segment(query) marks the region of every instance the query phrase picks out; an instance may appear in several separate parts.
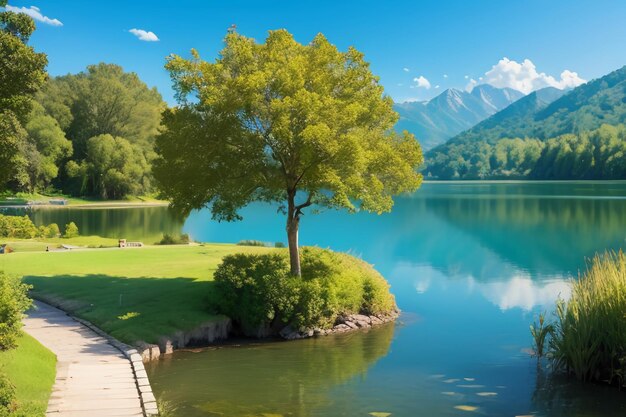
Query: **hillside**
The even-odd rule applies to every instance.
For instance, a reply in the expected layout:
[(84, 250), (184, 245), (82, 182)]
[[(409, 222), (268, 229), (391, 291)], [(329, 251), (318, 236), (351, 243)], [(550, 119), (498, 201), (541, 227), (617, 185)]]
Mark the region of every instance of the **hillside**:
[(424, 149), (428, 150), (442, 143), (461, 132), (473, 126), (524, 96), (521, 92), (507, 88), (497, 88), (486, 84), (477, 86), (470, 92), (453, 89), (448, 89), (431, 100), (425, 101), (398, 103), (394, 105), (395, 110), (400, 114), (400, 119), (396, 125), (396, 130), (401, 131), (406, 130), (414, 134), (420, 142)]
[[(578, 162), (598, 166), (607, 161), (597, 159), (596, 146), (603, 146), (600, 142), (607, 139), (594, 139), (603, 125), (616, 126), (626, 123), (626, 66), (605, 76), (566, 92), (551, 88), (546, 88), (532, 93), (480, 123), (427, 153), (425, 172), (432, 177), (444, 179), (455, 178), (465, 179), (486, 178), (553, 178), (557, 179), (574, 178), (604, 178), (605, 174), (583, 170), (578, 173), (562, 171), (535, 167), (548, 155), (559, 149), (563, 152), (572, 151), (571, 146), (586, 147), (589, 161)], [(605, 128), (604, 133), (612, 137), (611, 147), (617, 153), (621, 147), (622, 129), (612, 130), (610, 135)], [(613, 154), (607, 154), (604, 146), (601, 158), (611, 158)], [(613, 170), (610, 178), (622, 175)], [(546, 177), (548, 171), (552, 173)]]

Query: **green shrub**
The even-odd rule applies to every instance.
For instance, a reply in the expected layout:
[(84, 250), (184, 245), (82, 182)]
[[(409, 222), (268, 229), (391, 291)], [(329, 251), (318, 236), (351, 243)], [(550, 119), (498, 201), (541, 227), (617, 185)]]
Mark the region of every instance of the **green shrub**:
[(168, 234), (164, 234), (162, 238), (157, 244), (162, 245), (188, 244), (190, 243), (190, 238), (188, 234), (183, 234), (179, 237), (177, 238), (173, 236)]
[(242, 246), (257, 246), (262, 247), (267, 246), (265, 242), (260, 241), (256, 240), (242, 240), (238, 242), (237, 241), (237, 245)]
[(4, 273), (0, 272), (0, 350), (6, 350), (16, 347), (16, 343), (22, 324), (22, 319), (24, 312), (31, 306), (31, 301), (26, 294), (30, 287), (22, 283), (19, 279), (5, 275)]
[(0, 417), (13, 415), (12, 412), (15, 411), (15, 403), (16, 395), (15, 388), (9, 380), (7, 376), (1, 373), (0, 374)]
[(54, 238), (60, 236), (61, 234), (59, 226), (55, 223), (51, 223), (47, 228), (47, 233), (45, 237), (50, 238)]
[(578, 280), (572, 283), (572, 295), (568, 302), (561, 300), (557, 303), (557, 318), (550, 344), (550, 352), (556, 369), (561, 369), (574, 374), (579, 380), (594, 380), (598, 381), (607, 379), (623, 384), (626, 368), (626, 257), (621, 251), (617, 253), (607, 253), (595, 256), (585, 272)]
[(65, 228), (65, 232), (63, 236), (65, 238), (71, 238), (78, 237), (79, 235), (79, 231), (77, 225), (73, 222), (68, 223), (70, 224), (66, 224)]
[(242, 327), (244, 333), (252, 335), (260, 328), (278, 330), (288, 324), (297, 328), (332, 327), (339, 315), (389, 313), (395, 309), (395, 301), (384, 278), (368, 264), (349, 255), (316, 248), (302, 248), (301, 255), (302, 278), (290, 275), (288, 256), (286, 250), (267, 254), (236, 254), (225, 257), (214, 275), (216, 286), (214, 302), (218, 312), (227, 315)]
[(285, 248), (285, 244), (282, 242), (275, 242), (274, 247), (277, 248)]
[(34, 224), (28, 216), (10, 216), (0, 215), (0, 237), (7, 238), (31, 239), (37, 236), (39, 232), (38, 228)]

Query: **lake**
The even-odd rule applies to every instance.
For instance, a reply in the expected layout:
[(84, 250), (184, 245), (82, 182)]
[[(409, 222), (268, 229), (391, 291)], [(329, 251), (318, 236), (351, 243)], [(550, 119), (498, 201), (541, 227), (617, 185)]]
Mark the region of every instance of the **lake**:
[[(569, 296), (568, 282), (595, 252), (626, 247), (626, 182), (594, 182), (500, 183), (478, 182), (470, 183), (428, 183), (412, 196), (398, 198), (392, 213), (383, 215), (325, 212), (315, 215), (307, 213), (301, 221), (300, 243), (348, 251), (373, 264), (389, 281), (403, 315), (397, 323), (366, 332), (298, 341), (259, 343), (178, 353), (147, 368), (156, 396), (177, 407), (175, 415), (183, 417), (208, 416), (389, 416), (398, 417), (431, 416), (626, 416), (626, 395), (613, 388), (580, 384), (562, 377), (551, 377), (546, 367), (528, 354), (531, 343), (529, 325), (541, 311), (553, 311), (555, 299)], [(141, 208), (105, 210), (50, 209), (31, 213), (37, 223), (76, 221), (83, 235), (91, 233), (153, 242), (162, 232), (175, 233), (182, 230), (198, 241), (231, 242), (247, 239), (286, 243), (284, 219), (272, 206), (258, 204), (244, 209), (242, 223), (220, 223), (212, 221), (207, 210), (194, 213), (184, 222), (173, 219), (165, 208)]]

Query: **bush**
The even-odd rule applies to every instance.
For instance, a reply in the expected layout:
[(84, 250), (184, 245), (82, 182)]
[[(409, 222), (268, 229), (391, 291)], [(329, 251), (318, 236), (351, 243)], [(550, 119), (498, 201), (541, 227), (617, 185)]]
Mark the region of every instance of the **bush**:
[(59, 237), (61, 234), (59, 226), (55, 223), (53, 223), (47, 226), (47, 233), (45, 237), (50, 238), (52, 238)]
[(561, 369), (574, 374), (578, 379), (599, 381), (607, 379), (621, 384), (625, 381), (626, 361), (626, 257), (621, 251), (617, 253), (607, 253), (595, 256), (585, 272), (578, 280), (572, 283), (572, 294), (570, 300), (566, 302), (561, 300), (557, 303), (557, 319), (550, 343), (550, 352), (556, 369)]
[(15, 411), (15, 402), (16, 394), (15, 389), (11, 382), (9, 381), (7, 376), (1, 373), (0, 374), (0, 417), (13, 415), (12, 412)]
[(28, 216), (10, 216), (0, 215), (0, 237), (9, 238), (31, 239), (37, 236), (39, 232), (37, 228)]
[(275, 242), (274, 247), (277, 248), (285, 248), (285, 244), (282, 242)]
[(339, 315), (362, 314), (383, 314), (395, 310), (395, 301), (384, 278), (368, 264), (349, 255), (316, 248), (302, 248), (301, 255), (302, 278), (290, 275), (288, 255), (285, 250), (267, 254), (236, 254), (225, 257), (213, 276), (216, 282), (215, 303), (218, 312), (228, 316), (240, 325), (246, 335), (265, 335), (275, 333), (288, 324), (298, 328), (332, 328)]
[(263, 247), (267, 246), (265, 242), (260, 241), (256, 240), (242, 240), (238, 242), (237, 245), (242, 246), (256, 246)]
[(30, 287), (22, 283), (19, 279), (8, 276), (0, 272), (0, 350), (6, 350), (16, 347), (17, 337), (18, 339), (22, 323), (22, 319), (24, 312), (31, 306), (31, 301), (26, 294)]
[(164, 234), (162, 238), (157, 244), (162, 245), (188, 244), (190, 243), (190, 238), (188, 234), (183, 234), (179, 237), (177, 238), (173, 236), (168, 234)]
[(79, 231), (77, 225), (73, 222), (68, 223), (70, 224), (66, 224), (65, 228), (65, 232), (63, 236), (65, 238), (71, 238), (78, 237), (79, 235)]

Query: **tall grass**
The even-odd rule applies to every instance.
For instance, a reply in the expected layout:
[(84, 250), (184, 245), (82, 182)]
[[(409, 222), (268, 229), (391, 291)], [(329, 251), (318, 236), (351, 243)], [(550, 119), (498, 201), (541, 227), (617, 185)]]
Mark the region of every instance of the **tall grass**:
[(569, 301), (560, 300), (557, 304), (556, 314), (557, 318), (550, 343), (550, 352), (555, 368), (564, 370), (575, 375), (578, 379), (586, 381), (595, 380), (609, 380), (609, 382), (623, 384), (626, 370), (626, 256), (621, 252), (609, 252), (595, 256), (582, 276), (572, 284), (572, 294)]
[(534, 340), (534, 352), (537, 357), (542, 357), (544, 354), (547, 339), (548, 340), (548, 336), (554, 332), (554, 325), (545, 321), (545, 313), (540, 313), (538, 323), (533, 323), (530, 327), (531, 334)]

